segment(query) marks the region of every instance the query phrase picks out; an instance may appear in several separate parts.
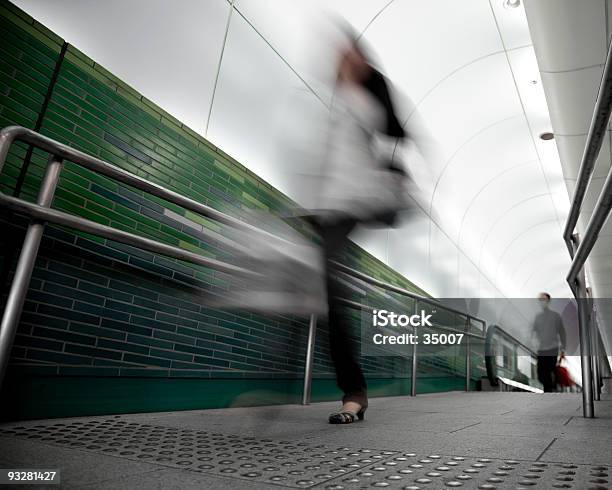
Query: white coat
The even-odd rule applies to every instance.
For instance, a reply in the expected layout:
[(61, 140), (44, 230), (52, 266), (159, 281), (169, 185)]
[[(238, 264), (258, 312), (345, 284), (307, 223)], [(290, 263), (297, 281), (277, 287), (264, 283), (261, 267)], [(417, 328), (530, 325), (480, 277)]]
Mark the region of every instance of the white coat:
[(408, 190), (398, 177), (383, 166), (388, 160), (384, 156), (378, 137), (382, 133), (386, 122), (384, 109), (370, 93), (357, 84), (340, 83), (337, 87), (331, 106), (322, 181), (318, 190), (317, 211), (321, 211), (323, 215), (347, 215), (361, 221), (367, 221), (380, 212), (395, 209), (403, 209), (407, 207), (406, 197)]

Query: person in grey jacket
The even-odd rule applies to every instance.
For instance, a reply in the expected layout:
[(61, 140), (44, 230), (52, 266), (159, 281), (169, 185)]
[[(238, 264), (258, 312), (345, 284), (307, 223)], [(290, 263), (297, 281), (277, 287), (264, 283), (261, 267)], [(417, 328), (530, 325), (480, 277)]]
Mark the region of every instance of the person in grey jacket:
[(551, 297), (548, 293), (543, 292), (539, 294), (538, 299), (542, 310), (535, 318), (533, 328), (533, 334), (536, 339), (538, 346), (537, 350), (538, 358), (537, 369), (539, 381), (542, 383), (544, 392), (553, 392), (556, 384), (554, 373), (559, 354), (559, 350), (564, 353), (566, 345), (566, 334), (562, 319), (559, 313), (550, 309), (549, 305)]
[(349, 241), (349, 234), (360, 224), (377, 221), (388, 224), (394, 219), (385, 211), (402, 197), (395, 194), (399, 189), (393, 185), (402, 176), (401, 169), (392, 170), (389, 163), (382, 161), (375, 149), (374, 141), (378, 135), (400, 139), (407, 137), (396, 115), (389, 88), (390, 82), (374, 68), (362, 49), (357, 37), (347, 31), (345, 43), (340, 46), (333, 103), (330, 112), (330, 121), (326, 160), (325, 179), (321, 186), (318, 200), (319, 210), (314, 210), (311, 222), (322, 239), (322, 247), (325, 260), (330, 352), (335, 369), (338, 386), (343, 393), (341, 409), (328, 417), (331, 424), (346, 424), (363, 419), (368, 405), (367, 385), (360, 363), (355, 343), (351, 341), (351, 325), (340, 299), (348, 297), (350, 293), (331, 270), (333, 261), (341, 260), (342, 254)]

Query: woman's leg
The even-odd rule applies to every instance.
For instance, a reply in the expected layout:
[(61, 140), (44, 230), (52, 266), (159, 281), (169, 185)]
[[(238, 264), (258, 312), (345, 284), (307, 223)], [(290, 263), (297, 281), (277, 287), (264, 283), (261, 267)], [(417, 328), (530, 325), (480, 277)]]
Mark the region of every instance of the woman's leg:
[(361, 408), (367, 406), (367, 385), (356, 355), (355, 343), (350, 336), (350, 323), (344, 311), (344, 308), (336, 298), (346, 298), (349, 294), (339, 281), (332, 277), (330, 261), (336, 259), (342, 249), (347, 243), (349, 234), (356, 224), (354, 220), (347, 219), (330, 226), (322, 226), (318, 228), (322, 238), (326, 264), (326, 280), (328, 300), (328, 320), (330, 351), (336, 374), (337, 384), (344, 394), (342, 401), (345, 405), (350, 402), (358, 403)]

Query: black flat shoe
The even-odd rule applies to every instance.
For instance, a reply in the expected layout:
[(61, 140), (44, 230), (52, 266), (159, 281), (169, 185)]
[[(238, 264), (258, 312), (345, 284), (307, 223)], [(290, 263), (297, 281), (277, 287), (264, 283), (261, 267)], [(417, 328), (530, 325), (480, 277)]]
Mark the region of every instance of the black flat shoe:
[(361, 408), (357, 413), (349, 411), (343, 411), (332, 413), (329, 417), (329, 424), (345, 424), (352, 423), (356, 421), (356, 419), (360, 420), (364, 420), (364, 416), (367, 406)]

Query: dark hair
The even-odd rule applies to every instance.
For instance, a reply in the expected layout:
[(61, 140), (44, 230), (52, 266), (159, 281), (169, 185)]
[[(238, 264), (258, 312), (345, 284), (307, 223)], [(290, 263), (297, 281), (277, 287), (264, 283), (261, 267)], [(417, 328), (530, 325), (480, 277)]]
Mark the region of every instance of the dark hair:
[(390, 94), (389, 87), (389, 83), (385, 76), (373, 67), (372, 60), (371, 51), (363, 40), (361, 35), (355, 28), (342, 18), (338, 18), (336, 21), (339, 28), (346, 36), (349, 40), (352, 47), (358, 51), (370, 68), (368, 76), (361, 83), (362, 87), (368, 91), (381, 105), (385, 111), (386, 121), (386, 125), (384, 133), (391, 137), (404, 138), (406, 134), (395, 113), (395, 107)]
[(545, 296), (550, 302), (551, 297), (549, 293), (545, 292), (542, 292), (539, 294)]
[(404, 138), (406, 135), (404, 130), (395, 113), (395, 109), (390, 94), (387, 81), (383, 75), (370, 65), (370, 73), (365, 80), (362, 81), (362, 86), (369, 91), (372, 96), (377, 99), (384, 109), (386, 117), (386, 124), (385, 133), (389, 136), (400, 138)]

